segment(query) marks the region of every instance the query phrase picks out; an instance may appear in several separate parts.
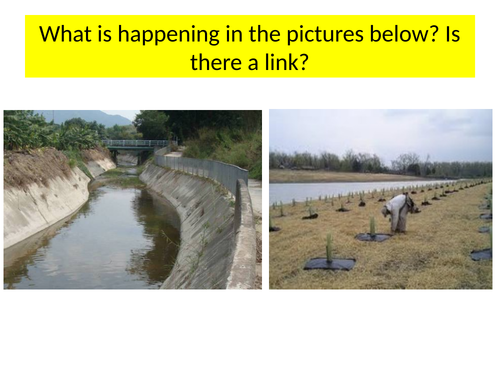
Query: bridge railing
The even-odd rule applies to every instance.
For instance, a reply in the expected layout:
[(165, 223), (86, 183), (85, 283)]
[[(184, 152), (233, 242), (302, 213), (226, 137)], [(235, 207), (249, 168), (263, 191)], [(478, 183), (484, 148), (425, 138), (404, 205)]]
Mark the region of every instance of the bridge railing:
[(103, 144), (107, 146), (122, 147), (165, 147), (169, 145), (169, 140), (102, 140)]
[(231, 192), (235, 197), (237, 194), (237, 183), (238, 179), (243, 179), (248, 186), (248, 171), (239, 167), (221, 162), (209, 160), (204, 160), (181, 157), (173, 157), (161, 155), (158, 152), (155, 156), (155, 164), (159, 166), (166, 167), (202, 177), (209, 178), (218, 182)]

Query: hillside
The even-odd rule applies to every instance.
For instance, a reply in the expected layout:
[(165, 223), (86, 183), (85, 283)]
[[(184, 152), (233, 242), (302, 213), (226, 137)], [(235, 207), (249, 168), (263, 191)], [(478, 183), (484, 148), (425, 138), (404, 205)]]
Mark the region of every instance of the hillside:
[(102, 111), (98, 110), (54, 110), (56, 111), (48, 110), (36, 110), (35, 113), (38, 114), (42, 114), (48, 122), (52, 121), (53, 117), (56, 124), (69, 120), (73, 118), (81, 118), (86, 121), (90, 122), (95, 121), (100, 124), (102, 124), (106, 127), (111, 127), (115, 125), (130, 125), (131, 121), (123, 116), (117, 115), (109, 115)]

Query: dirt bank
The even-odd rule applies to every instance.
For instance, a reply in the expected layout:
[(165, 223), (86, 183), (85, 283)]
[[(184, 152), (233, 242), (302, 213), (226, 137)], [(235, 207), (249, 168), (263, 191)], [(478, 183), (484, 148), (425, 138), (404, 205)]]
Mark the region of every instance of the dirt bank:
[(270, 170), (269, 175), (270, 183), (308, 183), (331, 182), (380, 182), (384, 181), (388, 182), (395, 181), (416, 181), (426, 179), (421, 177), (387, 174), (341, 172), (323, 171), (290, 170)]

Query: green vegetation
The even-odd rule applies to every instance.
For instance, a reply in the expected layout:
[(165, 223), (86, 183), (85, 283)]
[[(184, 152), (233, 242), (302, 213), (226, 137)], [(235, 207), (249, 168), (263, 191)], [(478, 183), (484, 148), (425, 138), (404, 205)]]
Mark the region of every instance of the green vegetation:
[(85, 163), (80, 152), (76, 150), (64, 150), (63, 153), (65, 154), (69, 161), (69, 165), (72, 169), (76, 166), (82, 171), (91, 179), (93, 179), (92, 175), (85, 164)]
[(336, 154), (324, 152), (318, 155), (307, 152), (296, 152), (292, 154), (274, 151), (269, 153), (269, 163), (270, 169), (286, 169), (316, 171), (353, 172), (362, 173), (388, 173), (400, 175), (418, 176), (440, 178), (476, 178), (492, 176), (492, 162), (431, 162), (428, 155), (425, 161), (414, 153), (401, 154), (397, 159), (391, 161), (390, 166), (385, 165), (377, 154), (357, 153), (349, 149), (341, 158)]
[(125, 125), (121, 126), (117, 125), (112, 126), (114, 127), (106, 128), (105, 131), (105, 138), (113, 140), (135, 140), (143, 138), (143, 134), (137, 131), (136, 127), (133, 125)]
[(36, 115), (31, 111), (4, 111), (4, 149), (9, 150), (16, 150), (33, 149), (47, 147), (51, 147), (61, 150), (82, 150), (94, 148), (100, 145), (99, 125), (92, 123), (88, 123), (82, 120), (69, 121), (61, 125), (46, 122), (44, 117), (40, 115)]
[(142, 133), (144, 139), (175, 139), (186, 146), (182, 156), (193, 158), (216, 160), (235, 165), (248, 170), (251, 178), (261, 179), (262, 173), (262, 115), (260, 111), (157, 111), (148, 110), (139, 112), (133, 123), (139, 133)]
[(374, 216), (370, 216), (370, 234), (372, 237), (375, 236), (376, 233), (376, 229), (375, 220)]
[(249, 132), (245, 129), (235, 128), (211, 129), (205, 128), (198, 130), (198, 137), (189, 140), (185, 142), (186, 148), (182, 156), (194, 158), (218, 160), (226, 163), (235, 165), (248, 170), (250, 178), (262, 179), (262, 133), (259, 122), (259, 130), (255, 129)]
[(109, 170), (103, 173), (100, 177), (99, 181), (104, 184), (111, 185), (123, 188), (134, 188), (141, 189), (147, 186), (139, 179), (138, 175), (127, 175), (127, 169), (122, 168), (118, 167), (119, 168)]

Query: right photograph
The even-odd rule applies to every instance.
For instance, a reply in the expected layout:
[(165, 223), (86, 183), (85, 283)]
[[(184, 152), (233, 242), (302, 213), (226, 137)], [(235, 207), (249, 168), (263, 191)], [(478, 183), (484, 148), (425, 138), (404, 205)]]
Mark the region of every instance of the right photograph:
[(492, 289), (492, 185), (492, 110), (481, 109), (333, 110), (271, 110), (269, 117), (269, 283), (270, 289)]

